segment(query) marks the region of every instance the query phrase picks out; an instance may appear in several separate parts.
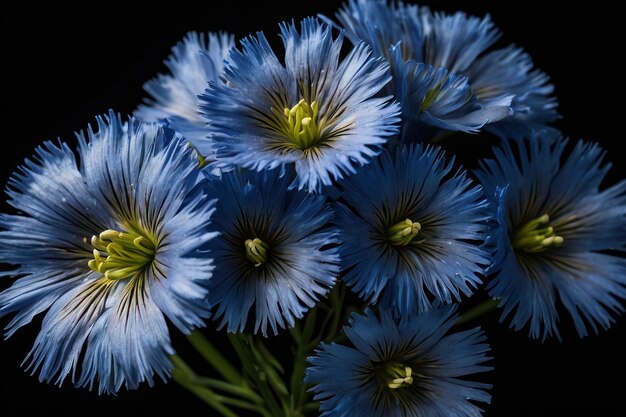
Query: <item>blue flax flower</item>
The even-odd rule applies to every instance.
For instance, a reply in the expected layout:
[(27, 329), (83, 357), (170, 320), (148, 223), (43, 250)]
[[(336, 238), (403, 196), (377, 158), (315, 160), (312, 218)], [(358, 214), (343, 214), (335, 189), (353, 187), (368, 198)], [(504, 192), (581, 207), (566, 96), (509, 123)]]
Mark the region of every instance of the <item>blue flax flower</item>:
[(490, 261), (489, 255), (479, 247), (487, 227), (488, 209), (481, 188), (473, 185), (465, 173), (453, 170), (453, 161), (446, 162), (440, 148), (418, 145), (397, 151), (394, 155), (385, 152), (371, 164), (341, 183), (344, 192), (339, 199), (337, 222), (341, 237), (340, 250), (345, 282), (362, 297), (375, 303), (381, 296), (383, 305), (393, 306), (395, 312), (402, 315), (414, 310), (423, 311), (429, 309), (431, 297), (446, 302), (460, 299), (461, 294), (470, 295), (474, 286), (481, 282), (478, 275)]
[(198, 96), (208, 87), (209, 81), (218, 82), (223, 70), (223, 63), (234, 44), (234, 36), (224, 33), (203, 33), (189, 32), (184, 39), (172, 48), (172, 53), (164, 63), (170, 71), (171, 75), (160, 74), (155, 78), (146, 82), (144, 88), (152, 98), (145, 100), (145, 104), (140, 105), (134, 114), (139, 118), (146, 121), (165, 121), (175, 130), (181, 133), (197, 147), (202, 155), (209, 156), (211, 152), (205, 139), (209, 132), (207, 126), (208, 120), (203, 117), (198, 107), (200, 103)]
[[(432, 13), (428, 9), (393, 1), (349, 0), (335, 17), (346, 31), (346, 36), (354, 43), (364, 41), (371, 45), (377, 54), (393, 63), (393, 48), (398, 48), (401, 59), (392, 69), (394, 77), (414, 71), (410, 68), (420, 63), (432, 66), (436, 70), (443, 68), (457, 77), (467, 77), (475, 103), (484, 109), (483, 113), (474, 113), (469, 123), (437, 127), (452, 130), (474, 131), (484, 125), (500, 134), (524, 131), (524, 126), (542, 125), (556, 119), (556, 100), (549, 95), (554, 91), (545, 73), (535, 69), (529, 56), (520, 49), (514, 46), (488, 51), (500, 36), (489, 16), (480, 19), (461, 12), (451, 15)], [(404, 95), (412, 95), (418, 101), (412, 104), (410, 111), (404, 108), (408, 103), (403, 103), (403, 129), (408, 117), (417, 118), (424, 109), (422, 103), (435, 102), (440, 94), (445, 93), (444, 84), (428, 85), (429, 93), (424, 101), (412, 91), (406, 92), (403, 88), (425, 88), (416, 83), (402, 85), (390, 84), (392, 91), (399, 99)], [(403, 69), (403, 63), (409, 64), (409, 69)], [(423, 136), (411, 140), (425, 140)], [(428, 124), (430, 120), (426, 118), (423, 122)], [(472, 106), (469, 110), (476, 111)]]
[(436, 68), (432, 66), (412, 60), (404, 62), (402, 58), (400, 44), (390, 48), (391, 70), (396, 97), (401, 104), (403, 121), (401, 137), (402, 142), (407, 143), (413, 141), (417, 138), (426, 138), (435, 136), (437, 129), (474, 133), (479, 131), (483, 126), (491, 121), (502, 119), (510, 114), (510, 100), (497, 100), (488, 105), (478, 101), (470, 85), (467, 77), (457, 75), (442, 67)]
[(489, 285), (490, 296), (500, 298), (503, 309), (502, 319), (512, 315), (511, 326), (518, 330), (528, 324), (533, 338), (555, 335), (559, 338), (557, 300), (561, 302), (572, 318), (576, 329), (581, 337), (588, 334), (588, 326), (596, 333), (599, 327), (608, 328), (612, 322), (611, 312), (623, 311), (619, 300), (626, 297), (626, 260), (607, 250), (623, 251), (626, 245), (626, 180), (602, 191), (598, 189), (610, 166), (601, 164), (604, 153), (598, 145), (578, 141), (567, 157), (565, 151), (567, 140), (552, 137), (543, 132), (534, 135), (527, 141), (504, 142), (502, 148), (495, 149), (495, 159), (485, 161), (477, 175), (492, 198), (500, 228), (493, 236), (497, 247), (496, 261), (493, 270), (496, 274)]
[(361, 416), (366, 417), (385, 417), (389, 416), (418, 417), (426, 416), (443, 417), (453, 416), (464, 417), (479, 417), (482, 411), (474, 402), (490, 403), (491, 395), (486, 391), (491, 385), (466, 379), (470, 375), (491, 370), (484, 363), (489, 360), (486, 338), (479, 328), (454, 333), (450, 331), (455, 321), (454, 308), (435, 308), (420, 315), (406, 315), (395, 321), (390, 311), (382, 310), (379, 315), (368, 309), (364, 315), (353, 314), (344, 331), (350, 345), (322, 343), (315, 351), (316, 355), (308, 358), (310, 364), (304, 381), (314, 384), (315, 399), (321, 401), (322, 416), (335, 417)]
[(79, 133), (78, 162), (76, 156), (66, 144), (46, 142), (9, 181), (9, 202), (20, 214), (0, 214), (0, 260), (17, 266), (1, 276), (19, 276), (12, 286), (0, 294), (0, 316), (15, 312), (15, 316), (6, 328), (8, 336), (46, 310), (41, 329), (27, 360), (33, 373), (39, 371), (39, 379), (61, 384), (69, 373), (77, 386), (97, 386), (100, 392), (114, 393), (123, 385), (132, 390), (145, 380), (152, 386), (155, 375), (164, 380), (171, 368), (169, 357), (174, 352), (170, 342), (166, 318), (185, 333), (202, 324), (208, 316), (207, 284), (212, 272), (212, 261), (199, 250), (214, 235), (207, 231), (214, 205), (194, 186), (197, 162), (184, 141), (171, 130), (131, 119), (125, 124), (112, 111), (108, 117), (98, 118), (98, 132), (89, 129), (87, 139)]
[(399, 106), (389, 103), (389, 98), (375, 97), (390, 79), (386, 65), (370, 56), (372, 51), (364, 44), (356, 45), (340, 63), (343, 34), (334, 39), (330, 27), (310, 18), (302, 21), (300, 34), (294, 24), (282, 24), (280, 28), (285, 50), (284, 65), (279, 61), (262, 32), (242, 40), (242, 51), (232, 50), (225, 69), (226, 84), (213, 83), (201, 98), (205, 103), (200, 107), (212, 122), (212, 141), (215, 147), (216, 167), (242, 167), (257, 170), (295, 165), (297, 177), (293, 185), (309, 191), (315, 191), (348, 173), (354, 173), (356, 166), (363, 165), (379, 152), (387, 136), (397, 133)]
[(288, 188), (290, 181), (286, 176), (280, 176), (278, 170), (265, 170), (260, 172), (250, 171), (246, 173), (239, 171), (225, 172), (221, 178), (210, 177), (206, 187), (208, 195), (219, 198), (214, 221), (215, 227), (221, 234), (221, 238), (212, 240), (209, 245), (216, 267), (210, 288), (210, 300), (217, 305), (215, 318), (222, 317), (220, 327), (226, 327), (229, 332), (241, 332), (245, 330), (250, 311), (254, 305), (253, 319), (255, 331), (266, 335), (269, 326), (275, 335), (279, 327), (290, 327), (332, 287), (339, 272), (339, 261), (334, 230), (327, 225), (333, 213), (323, 197)]

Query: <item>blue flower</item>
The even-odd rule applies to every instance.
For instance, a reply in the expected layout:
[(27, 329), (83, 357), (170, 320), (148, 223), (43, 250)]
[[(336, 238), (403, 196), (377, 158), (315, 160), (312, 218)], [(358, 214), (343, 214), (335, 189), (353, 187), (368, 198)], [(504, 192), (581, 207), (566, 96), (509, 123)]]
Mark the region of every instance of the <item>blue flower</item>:
[(37, 150), (35, 158), (27, 161), (9, 181), (9, 202), (20, 214), (0, 214), (0, 260), (17, 266), (1, 275), (18, 277), (14, 284), (0, 295), (0, 316), (15, 312), (15, 316), (6, 328), (8, 336), (46, 310), (41, 330), (27, 359), (33, 373), (39, 371), (39, 379), (61, 384), (70, 373), (77, 386), (97, 386), (100, 392), (114, 393), (123, 385), (132, 390), (145, 380), (152, 386), (155, 374), (164, 380), (171, 368), (169, 357), (174, 352), (170, 342), (166, 318), (184, 333), (203, 325), (203, 319), (208, 317), (207, 284), (212, 272), (212, 262), (200, 248), (215, 235), (207, 231), (214, 206), (195, 184), (197, 161), (180, 136), (158, 125), (141, 123), (132, 118), (125, 124), (112, 111), (108, 117), (97, 118), (99, 132), (89, 129), (87, 139), (79, 133), (78, 160), (67, 144), (47, 142)]
[(524, 137), (533, 129), (540, 129), (558, 118), (556, 99), (550, 95), (554, 92), (554, 86), (548, 82), (550, 78), (540, 70), (534, 68), (530, 56), (521, 49), (514, 46), (510, 46), (490, 52), (477, 59), (467, 72), (467, 76), (471, 79), (472, 89), (479, 101), (488, 105), (500, 102), (509, 94), (513, 95), (511, 106), (513, 116), (486, 126), (488, 130), (503, 137), (507, 136)]
[[(406, 4), (401, 1), (371, 0), (348, 0), (344, 7), (337, 11), (336, 17), (345, 31), (345, 36), (354, 44), (364, 41), (371, 45), (376, 55), (385, 57), (390, 61), (389, 48), (399, 43), (403, 60), (413, 59), (418, 62), (424, 62), (424, 44), (425, 28), (424, 19), (430, 16), (427, 8), (420, 8), (416, 5)], [(333, 25), (332, 19), (322, 15), (321, 20)]]
[(344, 331), (350, 345), (322, 343), (315, 351), (316, 355), (308, 358), (311, 365), (306, 372), (305, 382), (314, 384), (315, 399), (321, 401), (321, 416), (336, 417), (360, 416), (371, 417), (403, 416), (407, 417), (438, 416), (478, 417), (482, 414), (480, 408), (472, 402), (490, 403), (491, 395), (486, 391), (491, 385), (465, 379), (470, 375), (493, 369), (483, 364), (489, 360), (486, 338), (479, 328), (454, 333), (450, 332), (455, 321), (454, 308), (437, 308), (421, 315), (406, 315), (395, 321), (390, 311), (382, 310), (378, 315), (367, 309), (364, 315), (353, 314)]
[(535, 338), (555, 335), (559, 338), (557, 300), (561, 302), (572, 318), (576, 329), (581, 337), (587, 335), (589, 326), (596, 333), (599, 327), (608, 328), (612, 322), (611, 313), (623, 311), (620, 300), (626, 298), (626, 260), (608, 250), (623, 251), (626, 246), (626, 180), (600, 192), (600, 186), (610, 166), (601, 164), (604, 153), (598, 145), (578, 141), (568, 155), (565, 151), (568, 141), (560, 137), (555, 138), (546, 132), (538, 132), (526, 141), (504, 142), (501, 148), (495, 150), (495, 159), (484, 161), (477, 174), (497, 211), (500, 229), (494, 234), (497, 245), (496, 263), (492, 269), (495, 274), (488, 288), (491, 296), (500, 298), (503, 309), (502, 320), (511, 315), (511, 326), (520, 329), (529, 324), (530, 335)]
[(213, 83), (201, 98), (204, 102), (201, 108), (212, 122), (213, 140), (216, 152), (214, 168), (242, 167), (257, 170), (295, 165), (297, 175), (292, 186), (314, 192), (349, 173), (354, 173), (356, 167), (365, 164), (379, 152), (387, 137), (397, 132), (399, 106), (389, 103), (389, 98), (374, 97), (388, 82), (387, 66), (380, 61), (372, 58), (370, 48), (363, 44), (357, 44), (340, 63), (340, 58), (343, 36), (333, 39), (330, 26), (321, 24), (313, 18), (302, 20), (300, 34), (294, 24), (282, 24), (280, 28), (285, 50), (285, 66), (279, 61), (262, 33), (242, 40), (242, 51), (232, 50), (225, 69), (226, 84)]
[(261, 332), (265, 337), (269, 326), (275, 335), (279, 327), (290, 327), (333, 286), (339, 271), (339, 259), (337, 254), (335, 232), (328, 224), (333, 212), (324, 197), (289, 188), (290, 179), (275, 170), (265, 170), (260, 172), (250, 171), (246, 173), (239, 171), (225, 172), (221, 178), (210, 176), (206, 186), (207, 194), (218, 198), (217, 209), (214, 220), (214, 228), (221, 234), (221, 238), (212, 240), (209, 245), (216, 267), (210, 286), (209, 300), (216, 305), (215, 319), (222, 317), (220, 328), (226, 326), (228, 332), (241, 332), (245, 330), (250, 311), (254, 304), (253, 317), (249, 320), (254, 323), (254, 333)]
[(391, 70), (396, 97), (401, 104), (403, 121), (401, 139), (405, 143), (421, 138), (434, 137), (437, 132), (432, 128), (473, 133), (477, 132), (485, 125), (494, 120), (498, 120), (508, 116), (510, 112), (510, 100), (496, 100), (490, 103), (480, 103), (477, 99), (469, 84), (469, 78), (450, 73), (443, 67), (438, 68), (411, 60), (403, 62), (400, 44), (390, 48)]
[(202, 155), (210, 155), (211, 151), (205, 139), (209, 132), (206, 126), (209, 121), (203, 117), (198, 108), (200, 101), (198, 97), (208, 86), (209, 81), (218, 82), (223, 70), (223, 63), (234, 44), (234, 36), (224, 33), (203, 33), (189, 32), (184, 39), (172, 48), (172, 55), (164, 62), (172, 75), (161, 74), (144, 84), (144, 88), (153, 98), (145, 100), (145, 104), (139, 106), (135, 113), (138, 118), (147, 121), (166, 121), (175, 130), (181, 133), (196, 146)]
[(443, 13), (431, 13), (427, 11), (423, 15), (423, 23), (426, 31), (424, 45), (424, 61), (436, 67), (444, 67), (454, 73), (464, 74), (468, 72), (478, 57), (490, 48), (500, 38), (500, 33), (487, 14), (483, 19), (460, 12), (450, 15)]
[[(364, 41), (373, 47), (377, 55), (385, 57), (390, 63), (398, 59), (394, 57), (394, 48), (409, 68), (404, 70), (400, 62), (396, 64), (396, 75), (415, 72), (414, 67), (421, 63), (432, 66), (436, 70), (443, 68), (456, 77), (466, 77), (474, 97), (474, 106), (467, 109), (472, 110), (478, 105), (486, 110), (488, 116), (478, 120), (476, 113), (469, 125), (436, 126), (444, 129), (469, 131), (476, 130), (479, 122), (496, 133), (503, 134), (519, 133), (533, 127), (554, 121), (557, 117), (556, 100), (552, 97), (553, 87), (544, 73), (534, 69), (530, 57), (518, 48), (512, 46), (487, 52), (501, 35), (488, 16), (481, 19), (460, 12), (450, 15), (439, 13), (431, 13), (428, 9), (393, 1), (349, 0), (335, 17), (346, 31), (346, 36), (354, 43)], [(422, 106), (422, 94), (402, 90), (398, 85), (390, 84), (391, 92), (399, 98), (407, 94), (412, 95), (418, 101), (412, 104), (414, 111)], [(429, 99), (436, 98), (440, 87), (427, 85), (430, 89)], [(423, 89), (418, 82), (402, 86)], [(403, 109), (403, 130), (406, 123), (407, 112)], [(429, 138), (417, 137), (410, 140), (424, 140)], [(327, 17), (322, 17), (326, 22), (332, 22)]]
[(348, 178), (340, 184), (344, 191), (339, 200), (336, 223), (342, 238), (339, 247), (345, 282), (362, 297), (374, 302), (381, 298), (382, 305), (393, 307), (395, 312), (401, 316), (415, 310), (424, 311), (430, 307), (432, 297), (448, 303), (472, 292), (472, 288), (482, 281), (477, 276), (490, 261), (489, 255), (476, 244), (484, 240), (489, 212), (480, 187), (474, 186), (465, 173), (453, 170), (453, 161), (446, 162), (439, 148), (419, 145), (398, 151), (393, 155), (385, 153), (354, 176)]

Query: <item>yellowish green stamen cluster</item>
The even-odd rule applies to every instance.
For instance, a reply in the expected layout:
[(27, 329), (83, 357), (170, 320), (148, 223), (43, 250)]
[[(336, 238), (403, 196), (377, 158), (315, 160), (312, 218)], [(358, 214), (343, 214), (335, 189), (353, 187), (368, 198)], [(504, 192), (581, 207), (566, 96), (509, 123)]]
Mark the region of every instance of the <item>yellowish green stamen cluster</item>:
[(94, 248), (93, 253), (94, 258), (88, 262), (89, 268), (102, 274), (107, 278), (113, 280), (120, 280), (134, 277), (138, 273), (142, 272), (148, 264), (154, 260), (156, 249), (156, 245), (149, 239), (134, 232), (128, 233), (115, 231), (110, 229), (103, 232), (98, 236), (92, 236), (91, 243)]
[(420, 223), (412, 221), (408, 218), (390, 227), (387, 232), (387, 238), (390, 243), (395, 246), (405, 246), (412, 242), (413, 240), (418, 234), (421, 228)]
[(412, 384), (413, 382), (413, 373), (412, 368), (407, 366), (395, 363), (390, 363), (385, 366), (385, 370), (386, 384), (388, 388), (395, 389), (402, 388)]
[(564, 241), (563, 237), (556, 235), (553, 227), (547, 225), (550, 220), (548, 213), (530, 221), (518, 229), (513, 236), (513, 248), (517, 250), (521, 250), (528, 253), (536, 253), (544, 251), (550, 247), (563, 245)]
[(441, 85), (438, 85), (428, 91), (420, 107), (420, 112), (423, 112), (427, 110), (434, 104), (438, 97), (441, 90)]
[(255, 267), (259, 267), (267, 261), (267, 252), (269, 245), (257, 237), (253, 239), (248, 239), (244, 242), (246, 253), (247, 258), (252, 262), (253, 262)]
[(319, 143), (321, 139), (320, 130), (318, 124), (318, 104), (316, 100), (310, 104), (302, 98), (292, 109), (284, 108), (284, 117), (282, 129), (284, 134), (288, 139), (290, 143), (303, 150), (313, 147)]

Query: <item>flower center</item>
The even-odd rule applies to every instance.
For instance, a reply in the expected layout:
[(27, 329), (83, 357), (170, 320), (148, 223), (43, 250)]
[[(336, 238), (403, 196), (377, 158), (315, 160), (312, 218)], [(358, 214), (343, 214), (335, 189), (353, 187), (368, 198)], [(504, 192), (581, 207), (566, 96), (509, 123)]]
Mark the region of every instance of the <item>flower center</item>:
[(518, 229), (513, 236), (513, 248), (517, 250), (522, 250), (529, 253), (535, 253), (542, 252), (553, 246), (561, 246), (564, 242), (563, 237), (556, 235), (553, 227), (548, 226), (549, 218), (549, 214), (545, 214), (530, 221)]
[(418, 234), (421, 228), (420, 223), (412, 221), (408, 218), (388, 228), (387, 233), (387, 238), (390, 243), (395, 246), (405, 246), (412, 242), (413, 240)]
[(269, 245), (257, 237), (253, 239), (247, 239), (244, 243), (246, 251), (246, 255), (249, 260), (253, 263), (255, 267), (259, 267), (267, 261), (268, 256), (267, 252)]
[(426, 111), (434, 104), (438, 97), (441, 90), (441, 83), (428, 91), (425, 96), (421, 106), (420, 107), (420, 112), (422, 112)]
[(320, 129), (318, 125), (318, 104), (315, 100), (310, 104), (302, 98), (292, 109), (284, 108), (281, 130), (288, 139), (290, 143), (303, 150), (313, 147), (321, 141)]
[(148, 264), (154, 260), (156, 249), (154, 242), (144, 236), (138, 234), (133, 232), (128, 233), (115, 231), (110, 229), (103, 232), (98, 236), (92, 236), (91, 243), (94, 248), (93, 253), (94, 258), (88, 262), (89, 268), (103, 274), (107, 278), (113, 280), (120, 280), (134, 277), (138, 273), (142, 272)]
[(381, 370), (382, 372), (380, 376), (384, 384), (391, 389), (395, 389), (407, 387), (409, 385), (413, 384), (413, 372), (411, 367), (395, 362), (390, 362), (384, 364)]

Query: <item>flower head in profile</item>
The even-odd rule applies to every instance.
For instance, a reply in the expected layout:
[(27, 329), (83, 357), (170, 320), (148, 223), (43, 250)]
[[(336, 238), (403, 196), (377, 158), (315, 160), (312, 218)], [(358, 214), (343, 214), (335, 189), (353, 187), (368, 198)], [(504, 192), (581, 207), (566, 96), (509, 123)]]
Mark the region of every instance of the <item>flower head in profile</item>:
[(242, 50), (232, 50), (224, 72), (227, 83), (213, 83), (201, 98), (203, 102), (201, 109), (212, 122), (212, 141), (215, 148), (215, 167), (241, 167), (257, 170), (294, 166), (297, 175), (293, 185), (300, 189), (315, 191), (366, 163), (379, 152), (387, 137), (397, 132), (399, 108), (387, 98), (376, 97), (390, 79), (386, 65), (371, 56), (371, 49), (364, 44), (358, 44), (340, 61), (343, 34), (333, 39), (331, 27), (309, 18), (302, 21), (300, 33), (293, 24), (281, 24), (281, 34), (285, 49), (284, 65), (280, 62), (262, 32), (242, 40)]
[(472, 288), (481, 282), (478, 276), (490, 261), (489, 254), (479, 247), (484, 238), (488, 216), (487, 204), (480, 187), (474, 185), (464, 172), (454, 171), (453, 161), (446, 162), (440, 148), (419, 145), (401, 149), (394, 154), (384, 153), (354, 176), (348, 178), (340, 184), (344, 190), (339, 199), (336, 224), (342, 237), (339, 248), (344, 272), (343, 279), (357, 294), (374, 302), (379, 299), (384, 306), (392, 306), (400, 316), (413, 311), (423, 311), (429, 309), (432, 298), (449, 303), (453, 300), (472, 293)]
[(27, 160), (9, 182), (9, 202), (20, 214), (0, 214), (0, 261), (16, 265), (13, 270), (1, 274), (19, 277), (12, 286), (0, 294), (0, 316), (16, 312), (7, 329), (8, 336), (32, 320), (35, 315), (45, 312), (41, 329), (27, 360), (33, 373), (39, 371), (39, 379), (61, 384), (70, 373), (77, 386), (97, 386), (100, 392), (114, 393), (124, 385), (132, 390), (145, 380), (152, 386), (155, 374), (164, 380), (171, 368), (169, 356), (173, 353), (166, 318), (184, 332), (203, 325), (203, 319), (208, 317), (207, 285), (213, 269), (212, 261), (200, 250), (214, 235), (207, 231), (214, 205), (195, 186), (197, 160), (179, 135), (158, 125), (141, 123), (132, 118), (125, 124), (112, 111), (108, 117), (98, 118), (98, 132), (89, 129), (87, 137), (79, 135), (78, 160), (67, 144), (48, 142), (38, 149), (34, 159)]
[(541, 131), (525, 141), (506, 141), (495, 152), (495, 159), (484, 161), (477, 174), (498, 212), (499, 230), (494, 236), (497, 247), (496, 262), (492, 269), (495, 275), (489, 285), (490, 295), (498, 298), (503, 309), (502, 318), (511, 317), (511, 326), (520, 329), (529, 324), (530, 335), (534, 338), (559, 335), (557, 324), (559, 317), (557, 306), (558, 299), (572, 318), (576, 329), (581, 337), (588, 334), (588, 329), (608, 328), (613, 320), (610, 314), (622, 311), (620, 300), (626, 298), (626, 261), (613, 251), (623, 252), (626, 245), (626, 180), (600, 191), (600, 186), (610, 166), (602, 164), (603, 150), (595, 144), (578, 141), (568, 155), (565, 151), (568, 141)]
[(403, 122), (401, 136), (402, 142), (407, 143), (419, 138), (435, 137), (438, 129), (476, 133), (489, 122), (506, 118), (510, 113), (510, 99), (497, 100), (487, 104), (479, 101), (472, 90), (468, 78), (451, 73), (443, 67), (438, 68), (411, 60), (404, 62), (400, 45), (390, 47), (391, 71), (396, 98), (401, 105)]
[(161, 74), (144, 84), (144, 89), (150, 94), (151, 98), (145, 100), (145, 104), (140, 105), (134, 114), (139, 118), (146, 121), (165, 121), (175, 130), (181, 133), (205, 156), (210, 154), (205, 138), (209, 133), (206, 126), (209, 120), (205, 119), (198, 108), (200, 101), (198, 97), (208, 86), (209, 81), (218, 82), (223, 70), (223, 63), (229, 51), (234, 45), (234, 36), (224, 33), (205, 33), (189, 32), (181, 41), (172, 48), (172, 53), (165, 62), (170, 74)]
[(220, 327), (226, 326), (228, 332), (241, 332), (245, 330), (251, 312), (250, 322), (254, 322), (254, 331), (267, 335), (268, 326), (275, 335), (279, 328), (290, 327), (332, 287), (339, 272), (339, 259), (337, 254), (335, 232), (328, 224), (333, 212), (324, 197), (289, 188), (290, 180), (275, 170), (265, 170), (260, 172), (250, 171), (246, 173), (239, 171), (225, 172), (221, 178), (210, 178), (206, 185), (207, 195), (219, 198), (213, 226), (221, 234), (221, 238), (212, 240), (209, 245), (216, 267), (210, 286), (210, 301), (216, 305), (216, 319), (222, 317)]
[[(465, 117), (473, 116), (468, 124), (461, 123), (436, 127), (451, 130), (474, 131), (483, 126), (501, 134), (522, 132), (529, 127), (546, 124), (556, 119), (556, 100), (552, 97), (553, 87), (544, 73), (535, 69), (529, 56), (520, 49), (513, 46), (489, 51), (501, 34), (494, 26), (489, 16), (478, 18), (459, 12), (452, 15), (431, 12), (427, 9), (394, 1), (382, 0), (349, 0), (336, 15), (339, 25), (346, 29), (346, 36), (354, 43), (365, 42), (373, 47), (377, 55), (385, 57), (389, 62), (398, 61), (393, 52), (395, 47), (401, 59), (395, 65), (394, 78), (400, 75), (409, 76), (419, 64), (432, 66), (434, 71), (446, 71), (455, 77), (467, 77), (474, 106), (466, 108)], [(417, 117), (421, 123), (429, 124), (432, 119), (419, 117), (423, 109), (423, 97), (405, 88), (420, 89), (426, 88), (417, 81), (410, 84), (390, 84), (391, 92), (399, 98), (408, 94), (418, 101), (411, 103), (411, 111), (405, 108), (408, 103), (403, 102), (403, 128), (414, 123)], [(445, 93), (442, 85), (427, 85), (430, 93), (425, 102), (433, 102), (441, 92)], [(424, 140), (429, 138), (419, 135), (410, 140)], [(475, 113), (476, 105), (483, 109), (483, 113)], [(414, 126), (409, 126), (411, 134), (415, 134)], [(326, 21), (331, 22), (327, 17), (321, 17)], [(457, 117), (465, 115), (457, 112)], [(403, 134), (404, 139), (410, 135)]]
[(487, 390), (491, 385), (469, 380), (468, 376), (490, 370), (484, 363), (489, 360), (486, 338), (479, 328), (454, 333), (450, 331), (455, 321), (454, 308), (435, 308), (420, 315), (406, 315), (395, 321), (390, 311), (382, 310), (379, 314), (367, 309), (364, 315), (353, 314), (348, 325), (344, 329), (349, 345), (322, 343), (315, 351), (316, 355), (308, 358), (310, 364), (304, 381), (314, 384), (315, 399), (320, 401), (321, 416), (335, 417), (362, 416), (371, 417), (404, 416), (408, 417), (439, 416), (479, 417), (482, 413), (476, 402), (489, 403), (491, 398)]

